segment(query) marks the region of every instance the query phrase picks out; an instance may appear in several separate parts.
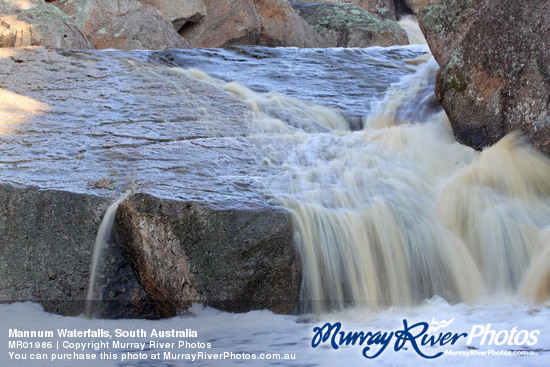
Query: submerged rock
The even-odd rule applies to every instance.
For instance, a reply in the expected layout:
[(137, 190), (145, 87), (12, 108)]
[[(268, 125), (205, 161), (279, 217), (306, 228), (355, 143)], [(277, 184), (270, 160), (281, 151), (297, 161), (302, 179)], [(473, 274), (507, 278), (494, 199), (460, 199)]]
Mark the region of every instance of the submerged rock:
[(359, 47), (400, 45), (408, 44), (408, 38), (406, 33), (396, 21), (383, 21), (376, 18), (365, 10), (355, 5), (345, 4), (291, 2), (292, 6), (298, 11), (299, 15), (305, 19), (317, 32), (327, 39), (332, 47)]
[(461, 142), (479, 149), (493, 144), (512, 131), (518, 131), (539, 150), (550, 156), (550, 61), (550, 2), (531, 0), (520, 2), (509, 1), (443, 0), (436, 5), (423, 9), (419, 16), (420, 24), (432, 51), (441, 68), (437, 78), (436, 93), (448, 114), (456, 138)]
[(97, 31), (91, 36), (90, 41), (96, 49), (114, 48), (124, 50), (146, 49), (189, 48), (190, 46), (174, 29), (171, 23), (164, 18), (157, 9), (151, 6), (144, 6), (138, 9), (116, 19), (108, 26)]

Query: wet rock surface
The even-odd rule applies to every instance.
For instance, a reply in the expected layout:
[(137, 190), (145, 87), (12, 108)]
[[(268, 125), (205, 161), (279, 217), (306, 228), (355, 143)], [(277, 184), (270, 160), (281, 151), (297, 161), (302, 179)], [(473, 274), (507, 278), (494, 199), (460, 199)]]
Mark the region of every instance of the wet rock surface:
[(243, 103), (223, 92), (205, 84), (190, 80), (176, 70), (147, 62), (147, 56), (139, 52), (126, 53), (119, 58), (116, 52), (52, 52), (41, 49), (29, 50), (8, 50), (0, 61), (1, 67), (0, 89), (7, 96), (0, 101), (1, 111), (9, 121), (2, 124), (3, 133), (0, 138), (4, 153), (2, 159), (3, 181), (18, 185), (27, 185), (111, 197), (133, 185), (138, 185), (148, 193), (165, 197), (220, 202), (230, 200), (263, 201), (262, 197), (252, 191), (247, 172), (254, 172), (255, 162), (247, 147), (245, 120), (249, 111)]
[(320, 34), (327, 39), (331, 47), (360, 47), (401, 45), (408, 44), (408, 38), (406, 33), (396, 21), (383, 21), (378, 19), (362, 8), (356, 5), (347, 4), (314, 3), (300, 2), (290, 2), (294, 9)]
[[(74, 315), (83, 312), (94, 242), (105, 208), (132, 187), (136, 193), (121, 204), (106, 251), (97, 292), (103, 300), (92, 309), (101, 317), (162, 317), (181, 312), (193, 300), (226, 310), (241, 311), (260, 308), (289, 313), (296, 310), (298, 299), (299, 262), (295, 257), (289, 218), (263, 192), (262, 180), (272, 173), (261, 150), (274, 142), (256, 134), (252, 110), (233, 94), (188, 78), (181, 68), (201, 67), (214, 77), (237, 80), (261, 93), (272, 91), (334, 107), (349, 117), (352, 127), (361, 128), (361, 118), (372, 101), (398, 79), (413, 70), (405, 60), (415, 58), (427, 50), (423, 47), (375, 49), (294, 49), (255, 47), (153, 51), (52, 51), (36, 48), (0, 49), (0, 167), (1, 171), (0, 216), (12, 218), (0, 232), (1, 265), (0, 301), (33, 300), (58, 313)], [(291, 118), (273, 107), (272, 117)], [(61, 252), (69, 253), (60, 261)]]
[[(285, 213), (273, 207), (260, 192), (254, 178), (258, 173), (252, 141), (247, 137), (247, 107), (235, 98), (208, 85), (190, 80), (173, 68), (149, 62), (144, 53), (57, 51), (30, 49), (3, 49), (0, 60), (0, 146), (3, 153), (1, 165), (0, 215), (4, 218), (1, 234), (2, 276), (0, 296), (3, 301), (30, 300), (43, 303), (49, 311), (73, 315), (83, 312), (94, 241), (105, 207), (123, 191), (132, 187), (143, 193), (123, 204), (115, 226), (120, 233), (129, 233), (112, 243), (107, 268), (115, 272), (103, 274), (101, 315), (108, 317), (154, 317), (172, 315), (184, 309), (184, 303), (169, 304), (169, 308), (159, 305), (159, 300), (194, 299), (228, 310), (243, 311), (253, 308), (267, 308), (287, 313), (295, 308), (297, 285), (284, 277), (293, 277), (294, 249), (291, 239), (292, 229)], [(196, 297), (181, 297), (187, 294), (174, 282), (161, 283), (165, 288), (151, 288), (149, 278), (157, 279), (171, 273), (164, 267), (161, 273), (144, 274), (145, 270), (156, 272), (162, 268), (141, 266), (144, 239), (154, 239), (149, 256), (175, 262), (187, 261), (194, 283)], [(198, 209), (190, 218), (178, 209), (190, 206)], [(168, 252), (177, 244), (178, 250), (190, 257)], [(137, 205), (145, 196), (152, 205)], [(187, 273), (176, 273), (175, 280)], [(216, 262), (227, 266), (211, 267)], [(171, 220), (181, 220), (181, 226)]]
[(436, 92), (448, 115), (455, 135), (459, 141), (479, 149), (493, 144), (511, 131), (517, 131), (538, 149), (546, 154), (550, 154), (550, 80), (550, 49), (548, 45), (550, 38), (550, 3), (533, 0), (519, 3), (510, 1), (466, 1), (444, 0), (420, 11), (420, 24), (435, 57), (441, 67), (437, 77)]

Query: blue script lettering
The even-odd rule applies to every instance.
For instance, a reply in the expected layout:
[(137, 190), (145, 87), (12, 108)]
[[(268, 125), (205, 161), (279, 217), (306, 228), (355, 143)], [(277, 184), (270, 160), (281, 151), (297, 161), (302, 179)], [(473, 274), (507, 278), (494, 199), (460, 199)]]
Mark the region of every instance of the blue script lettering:
[[(403, 320), (403, 330), (392, 332), (347, 332), (341, 331), (342, 326), (340, 322), (332, 323), (326, 323), (321, 327), (313, 327), (314, 335), (312, 339), (312, 347), (315, 348), (321, 344), (330, 341), (332, 349), (338, 349), (343, 345), (365, 345), (362, 351), (362, 355), (366, 358), (373, 359), (379, 356), (387, 348), (395, 335), (394, 351), (398, 352), (408, 344), (412, 347), (417, 354), (427, 359), (433, 359), (441, 356), (444, 352), (439, 352), (432, 356), (424, 354), (419, 346), (431, 345), (430, 346), (451, 344), (455, 344), (460, 337), (467, 337), (467, 333), (456, 334), (448, 333), (445, 334), (441, 333), (438, 336), (426, 334), (429, 328), (429, 324), (425, 322), (420, 322), (409, 326), (407, 320)], [(380, 346), (378, 350), (370, 355), (368, 353), (373, 345)]]
[[(429, 327), (429, 324), (425, 322), (420, 322), (409, 327), (407, 321), (408, 320), (403, 320), (404, 328), (402, 331), (396, 331), (395, 335), (397, 339), (394, 346), (394, 350), (397, 351), (401, 350), (403, 348), (407, 341), (409, 341), (414, 350), (421, 356), (428, 359), (436, 358), (442, 355), (444, 352), (440, 352), (432, 356), (430, 356), (423, 354), (418, 345), (416, 339), (425, 334)], [(417, 327), (421, 327), (421, 330), (418, 334), (414, 335), (410, 332), (414, 329), (419, 328)]]
[[(366, 343), (367, 345), (363, 350), (363, 356), (370, 359), (379, 356), (386, 348), (389, 345), (394, 334), (393, 332), (388, 333), (379, 331), (375, 333), (369, 332), (348, 332), (348, 333), (341, 331), (341, 322), (337, 322), (333, 324), (329, 323), (324, 324), (322, 327), (314, 327), (313, 331), (315, 333), (312, 339), (312, 347), (315, 348), (322, 342), (327, 342), (330, 338), (331, 347), (338, 350), (341, 345), (362, 345)], [(374, 355), (370, 356), (366, 353), (371, 349), (370, 345), (383, 345)]]

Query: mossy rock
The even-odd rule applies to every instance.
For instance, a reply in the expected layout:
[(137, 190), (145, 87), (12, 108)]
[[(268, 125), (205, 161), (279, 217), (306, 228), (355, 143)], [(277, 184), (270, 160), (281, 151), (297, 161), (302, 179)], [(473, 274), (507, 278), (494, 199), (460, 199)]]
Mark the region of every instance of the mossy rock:
[(401, 45), (408, 44), (408, 40), (406, 32), (396, 21), (384, 20), (380, 20), (367, 11), (357, 5), (345, 4), (290, 2), (294, 9), (320, 34), (329, 41), (332, 47), (360, 47)]

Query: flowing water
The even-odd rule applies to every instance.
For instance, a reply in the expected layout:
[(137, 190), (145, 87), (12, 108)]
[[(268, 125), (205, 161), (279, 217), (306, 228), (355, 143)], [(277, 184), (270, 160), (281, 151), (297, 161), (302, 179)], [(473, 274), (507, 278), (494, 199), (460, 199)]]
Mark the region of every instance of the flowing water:
[[(291, 212), (295, 228), (295, 241), (299, 249), (303, 268), (302, 298), (304, 309), (319, 313), (354, 306), (380, 307), (412, 305), (438, 295), (452, 303), (477, 301), (480, 297), (505, 292), (515, 293), (528, 271), (532, 261), (549, 246), (545, 236), (550, 226), (550, 161), (524, 145), (513, 134), (481, 154), (454, 141), (446, 116), (434, 100), (433, 90), (437, 64), (427, 54), (407, 61), (415, 70), (387, 89), (384, 99), (372, 102), (359, 131), (339, 111), (272, 92), (258, 93), (239, 83), (222, 81), (195, 69), (179, 70), (184, 74), (233, 94), (248, 104), (253, 112), (250, 123), (258, 142), (257, 158), (269, 167), (269, 175), (260, 179), (265, 191)], [(539, 298), (540, 289), (522, 292)], [(524, 288), (533, 287), (531, 282), (525, 282)]]
[[(282, 316), (263, 311), (235, 315), (194, 307), (190, 316), (161, 321), (92, 321), (47, 315), (33, 305), (0, 307), (0, 316), (15, 325), (30, 319), (47, 325), (76, 323), (79, 328), (154, 328), (191, 327), (200, 330), (201, 340), (211, 342), (216, 350), (296, 352), (296, 362), (269, 362), (264, 365), (304, 366), (365, 363), (359, 351), (350, 347), (340, 351), (311, 348), (311, 329), (321, 321), (342, 320), (360, 330), (393, 330), (406, 318), (426, 321), (456, 318), (456, 331), (469, 331), (472, 324), (491, 323), (502, 328), (541, 329), (540, 355), (529, 359), (528, 364), (544, 366), (550, 362), (549, 307), (531, 305), (532, 300), (544, 303), (548, 300), (550, 241), (550, 161), (524, 145), (513, 134), (482, 153), (455, 142), (445, 114), (434, 100), (433, 87), (437, 66), (424, 45), (388, 48), (311, 50), (240, 47), (221, 50), (176, 50), (142, 53), (134, 62), (153, 61), (157, 66), (151, 77), (162, 78), (163, 84), (174, 73), (209, 84), (244, 101), (248, 107), (247, 135), (254, 142), (251, 152), (260, 168), (255, 174), (255, 186), (291, 213), (295, 230), (295, 239), (303, 269), (302, 311), (316, 316)], [(398, 365), (418, 362), (413, 351), (387, 356), (381, 364)], [(181, 366), (184, 362), (166, 361), (139, 363), (104, 360), (102, 365), (124, 365)], [(484, 358), (484, 365), (502, 365), (500, 358)], [(464, 352), (472, 348), (463, 342), (451, 347)], [(447, 364), (464, 365), (464, 359), (446, 359)], [(519, 365), (525, 363), (520, 356), (505, 360)], [(233, 365), (235, 361), (224, 361), (219, 365)], [(116, 203), (109, 209), (116, 212)]]
[(111, 231), (114, 223), (117, 210), (119, 206), (133, 191), (129, 190), (121, 196), (107, 208), (100, 226), (95, 240), (90, 272), (90, 277), (86, 300), (85, 317), (90, 318), (93, 316), (94, 311), (93, 307), (98, 304), (99, 299), (98, 298), (101, 293), (97, 291), (100, 267), (104, 251), (111, 236)]

